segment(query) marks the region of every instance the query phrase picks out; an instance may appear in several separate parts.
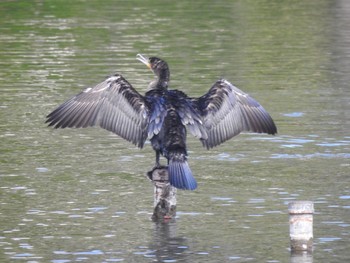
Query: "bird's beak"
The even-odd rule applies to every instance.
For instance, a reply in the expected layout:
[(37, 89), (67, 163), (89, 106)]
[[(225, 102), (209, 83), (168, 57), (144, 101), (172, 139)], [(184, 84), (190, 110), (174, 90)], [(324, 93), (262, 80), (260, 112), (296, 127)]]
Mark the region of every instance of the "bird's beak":
[(148, 58), (144, 56), (141, 54), (137, 54), (136, 59), (143, 63), (150, 69), (151, 69), (151, 65)]

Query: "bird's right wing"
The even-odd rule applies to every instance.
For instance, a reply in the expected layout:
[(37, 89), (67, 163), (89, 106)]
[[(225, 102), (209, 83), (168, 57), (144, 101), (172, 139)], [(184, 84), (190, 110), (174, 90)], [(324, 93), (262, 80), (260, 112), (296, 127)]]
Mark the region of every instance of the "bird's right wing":
[(244, 131), (273, 134), (277, 133), (277, 129), (269, 113), (254, 99), (250, 96), (233, 85), (225, 79), (222, 79), (217, 81), (207, 93), (201, 97), (192, 100), (194, 104), (202, 116), (203, 120), (203, 125), (207, 131), (208, 137), (207, 139), (201, 139), (203, 145), (209, 149), (220, 144)]
[(59, 106), (47, 116), (47, 123), (56, 128), (62, 128), (71, 127), (76, 128), (92, 126), (99, 126), (120, 136), (125, 139), (142, 148), (147, 137), (147, 129), (149, 116), (147, 104), (143, 96), (138, 93), (121, 75), (116, 74), (109, 77), (104, 81), (91, 88), (87, 88), (80, 93), (70, 99)]

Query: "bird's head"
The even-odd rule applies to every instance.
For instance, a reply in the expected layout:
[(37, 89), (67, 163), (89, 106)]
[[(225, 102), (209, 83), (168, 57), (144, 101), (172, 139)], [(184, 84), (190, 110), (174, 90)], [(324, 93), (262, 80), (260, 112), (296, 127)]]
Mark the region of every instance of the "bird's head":
[(159, 58), (155, 57), (149, 57), (149, 58), (140, 54), (137, 54), (137, 59), (143, 63), (150, 69), (151, 69), (158, 79), (158, 83), (165, 84), (167, 85), (168, 81), (169, 83), (170, 75), (169, 68), (167, 63), (163, 60)]

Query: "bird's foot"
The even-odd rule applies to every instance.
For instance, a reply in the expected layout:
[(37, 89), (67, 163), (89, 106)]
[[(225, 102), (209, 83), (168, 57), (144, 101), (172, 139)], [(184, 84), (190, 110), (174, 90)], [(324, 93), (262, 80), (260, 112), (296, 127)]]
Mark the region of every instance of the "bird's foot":
[(162, 165), (158, 162), (156, 162), (155, 165), (152, 170), (154, 171), (156, 169), (163, 169), (168, 167), (163, 165)]

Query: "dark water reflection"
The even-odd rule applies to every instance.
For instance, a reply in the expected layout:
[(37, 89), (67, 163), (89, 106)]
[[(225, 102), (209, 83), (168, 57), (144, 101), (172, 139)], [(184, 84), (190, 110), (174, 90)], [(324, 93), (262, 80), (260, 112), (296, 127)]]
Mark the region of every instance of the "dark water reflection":
[[(0, 148), (0, 208), (0, 262), (7, 262), (245, 262), (346, 262), (350, 257), (348, 246), (350, 239), (350, 181), (349, 177), (350, 155), (350, 120), (349, 116), (350, 70), (350, 8), (349, 1), (310, 1), (285, 3), (280, 1), (219, 1), (181, 2), (142, 1), (0, 1)], [(279, 129), (278, 136), (243, 135), (210, 151), (205, 151), (197, 140), (189, 137), (189, 161), (200, 187), (194, 192), (180, 191), (178, 195), (178, 215), (174, 222), (154, 224), (151, 220), (153, 188), (143, 174), (153, 165), (154, 155), (148, 144), (142, 151), (101, 129), (53, 130), (44, 125), (45, 115), (61, 102), (80, 91), (84, 87), (98, 82), (114, 71), (121, 73), (141, 92), (145, 92), (147, 83), (152, 79), (151, 73), (134, 59), (137, 52), (166, 58), (172, 70), (172, 85), (193, 96), (202, 95), (218, 77), (225, 77), (259, 100), (272, 115)], [(316, 251), (311, 255), (290, 255), (289, 246), (287, 204), (292, 200), (310, 200), (315, 202), (314, 242)]]

